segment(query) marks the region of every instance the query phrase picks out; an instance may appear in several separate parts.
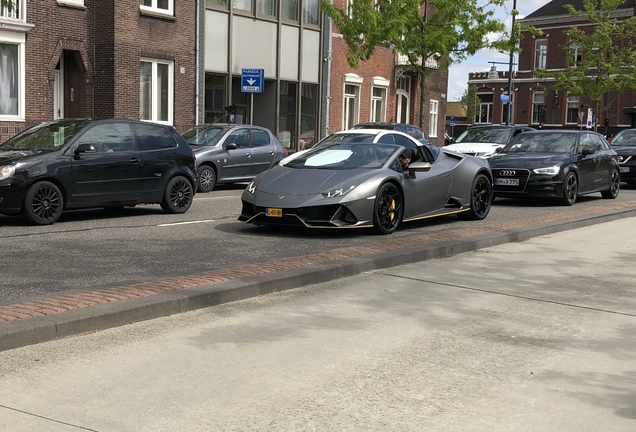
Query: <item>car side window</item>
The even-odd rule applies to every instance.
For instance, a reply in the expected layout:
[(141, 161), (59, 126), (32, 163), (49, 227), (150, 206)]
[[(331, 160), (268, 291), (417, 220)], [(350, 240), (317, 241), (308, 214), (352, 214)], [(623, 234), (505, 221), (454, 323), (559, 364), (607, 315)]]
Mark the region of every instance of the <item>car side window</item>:
[(582, 134), (579, 139), (578, 154), (582, 154), (584, 149), (595, 151), (595, 144), (590, 134)]
[(250, 147), (250, 137), (248, 129), (237, 129), (228, 136), (225, 141), (227, 144), (234, 143), (238, 149), (244, 149)]
[(270, 136), (266, 131), (258, 129), (252, 129), (251, 134), (252, 142), (254, 147), (261, 147), (270, 145)]
[(391, 165), (389, 167), (390, 169), (400, 173), (404, 172), (403, 171), (402, 165), (400, 163), (398, 159), (395, 159)]
[(380, 137), (377, 142), (379, 143), (386, 144), (393, 144), (397, 143), (395, 141), (394, 134), (385, 134)]
[(102, 123), (92, 127), (78, 139), (77, 145), (86, 144), (93, 145), (98, 153), (105, 153), (118, 152), (133, 151), (133, 139), (131, 130), (128, 123)]
[(595, 143), (595, 150), (598, 151), (607, 150), (608, 148), (606, 143), (601, 136), (597, 135), (592, 135), (593, 139)]
[(134, 124), (133, 127), (137, 141), (139, 150), (144, 151), (162, 150), (164, 149), (175, 148), (179, 145), (177, 143), (170, 133), (165, 127), (149, 124)]
[(418, 146), (406, 137), (402, 135), (394, 134), (395, 135), (396, 143), (406, 148), (414, 148)]
[(406, 133), (416, 139), (419, 139), (417, 135), (417, 133), (416, 128), (408, 126), (410, 127), (406, 127)]

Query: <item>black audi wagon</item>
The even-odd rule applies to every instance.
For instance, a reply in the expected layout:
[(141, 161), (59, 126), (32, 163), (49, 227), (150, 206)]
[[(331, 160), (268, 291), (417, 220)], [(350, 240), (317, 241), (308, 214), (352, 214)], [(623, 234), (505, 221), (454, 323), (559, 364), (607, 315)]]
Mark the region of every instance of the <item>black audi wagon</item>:
[(85, 119), (67, 119), (42, 123), (26, 130), (0, 145), (0, 214), (20, 215), (31, 224), (46, 225), (56, 222), (64, 210), (102, 207), (119, 208), (141, 204), (159, 204), (167, 213), (184, 213), (191, 207), (196, 187), (195, 159), (189, 144), (170, 126), (120, 119), (95, 120)]

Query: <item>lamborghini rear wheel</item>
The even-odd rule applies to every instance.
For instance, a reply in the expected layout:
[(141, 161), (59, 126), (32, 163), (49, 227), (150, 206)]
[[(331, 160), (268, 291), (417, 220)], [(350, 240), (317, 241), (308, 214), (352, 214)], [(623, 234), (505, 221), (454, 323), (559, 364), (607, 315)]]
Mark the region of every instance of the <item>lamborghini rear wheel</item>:
[(401, 222), (403, 216), (404, 208), (402, 195), (396, 186), (391, 183), (383, 183), (377, 192), (374, 207), (373, 222), (375, 231), (379, 234), (391, 234), (396, 230)]
[(475, 178), (471, 189), (470, 200), (470, 209), (464, 212), (458, 213), (458, 215), (461, 219), (468, 220), (482, 220), (487, 216), (490, 210), (493, 198), (492, 187), (492, 183), (485, 174), (478, 174)]

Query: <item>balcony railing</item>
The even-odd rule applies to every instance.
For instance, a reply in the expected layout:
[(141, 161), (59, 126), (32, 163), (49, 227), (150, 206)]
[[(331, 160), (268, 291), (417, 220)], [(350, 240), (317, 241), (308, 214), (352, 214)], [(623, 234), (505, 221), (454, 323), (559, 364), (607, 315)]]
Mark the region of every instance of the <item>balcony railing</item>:
[[(431, 57), (427, 58), (424, 64), (424, 67), (430, 69), (439, 69), (439, 65), (437, 61), (435, 60), (434, 56), (429, 56)], [(398, 57), (397, 61), (397, 65), (409, 65), (410, 63), (408, 57), (408, 56), (400, 54)], [(421, 64), (421, 58), (418, 62), (418, 64)]]
[(26, 5), (26, 0), (12, 0), (13, 5), (10, 9), (9, 7), (0, 8), (0, 19), (18, 20), (23, 21), (24, 19), (24, 10), (23, 10)]

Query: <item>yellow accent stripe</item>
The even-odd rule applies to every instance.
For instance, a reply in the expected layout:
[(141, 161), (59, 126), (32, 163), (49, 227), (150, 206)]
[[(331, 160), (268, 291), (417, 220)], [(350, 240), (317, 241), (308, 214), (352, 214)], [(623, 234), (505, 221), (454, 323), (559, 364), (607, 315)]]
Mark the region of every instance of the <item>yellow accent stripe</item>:
[(416, 217), (407, 219), (403, 219), (403, 222), (407, 222), (424, 219), (432, 218), (442, 216), (455, 214), (463, 212), (470, 210), (470, 207), (464, 209), (456, 210), (448, 212), (431, 215)]
[[(321, 229), (325, 228), (330, 229), (335, 229), (358, 228), (370, 228), (374, 225), (355, 225), (339, 226), (341, 227), (335, 226), (314, 226), (308, 225), (298, 216), (294, 214), (283, 214), (283, 216), (293, 216), (300, 220), (303, 225), (308, 228)], [(243, 223), (249, 223), (257, 217), (265, 214), (264, 212), (260, 212), (252, 217)]]

